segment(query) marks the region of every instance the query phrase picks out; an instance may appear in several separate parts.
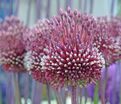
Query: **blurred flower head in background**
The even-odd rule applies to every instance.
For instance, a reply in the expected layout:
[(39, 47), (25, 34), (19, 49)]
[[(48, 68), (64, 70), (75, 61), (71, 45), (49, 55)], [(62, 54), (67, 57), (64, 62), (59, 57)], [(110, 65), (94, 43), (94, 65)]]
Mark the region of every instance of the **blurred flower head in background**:
[(1, 21), (0, 28), (0, 64), (2, 64), (3, 68), (8, 71), (21, 71), (25, 70), (24, 66), (23, 65), (23, 61), (25, 52), (25, 48), (22, 41), (23, 41), (23, 36), (22, 36), (26, 30), (27, 28), (27, 27), (23, 25), (23, 23), (16, 17), (12, 16), (10, 17), (6, 17), (4, 21), (2, 23)]
[(110, 18), (110, 19), (107, 17), (101, 17), (97, 18), (97, 35), (95, 37), (94, 42), (94, 46), (95, 46), (102, 52), (104, 57), (106, 61), (106, 63), (108, 66), (113, 63), (119, 60), (120, 58), (121, 60), (121, 42), (120, 44), (119, 39), (121, 39), (120, 30), (120, 24), (118, 23), (118, 19), (114, 18)]
[(33, 78), (43, 83), (46, 83), (45, 72), (45, 71), (42, 66), (43, 62), (42, 64), (42, 59), (46, 54), (45, 49), (46, 51), (46, 47), (49, 45), (48, 38), (49, 40), (49, 35), (44, 33), (48, 31), (46, 31), (48, 27), (47, 26), (46, 22), (43, 20), (41, 20), (37, 22), (33, 28), (30, 29), (32, 30), (28, 30), (24, 35), (24, 44), (26, 47), (27, 52), (25, 56), (24, 61), (26, 63), (24, 63), (27, 70), (30, 71), (31, 75), (32, 73)]

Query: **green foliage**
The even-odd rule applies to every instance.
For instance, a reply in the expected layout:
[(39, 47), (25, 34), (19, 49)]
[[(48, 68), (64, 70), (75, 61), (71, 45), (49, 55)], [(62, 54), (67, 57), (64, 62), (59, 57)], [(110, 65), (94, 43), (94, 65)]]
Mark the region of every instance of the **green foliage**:
[(94, 96), (94, 104), (98, 104), (99, 100), (98, 90), (99, 88), (99, 83), (97, 83), (95, 87)]

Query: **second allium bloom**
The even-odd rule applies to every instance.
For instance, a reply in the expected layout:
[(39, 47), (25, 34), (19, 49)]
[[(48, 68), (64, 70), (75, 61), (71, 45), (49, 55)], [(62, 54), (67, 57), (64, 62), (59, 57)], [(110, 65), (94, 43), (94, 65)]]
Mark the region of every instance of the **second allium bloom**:
[(17, 17), (11, 16), (10, 17), (6, 17), (4, 21), (2, 23), (1, 21), (0, 28), (0, 63), (3, 67), (3, 69), (8, 71), (12, 71), (16, 72), (15, 71), (19, 72), (21, 71), (25, 71), (24, 65), (23, 63), (24, 55), (26, 51), (25, 52), (25, 48), (23, 44), (23, 35), (27, 28)]
[(119, 19), (115, 17), (108, 19), (108, 17), (101, 17), (97, 19), (97, 35), (95, 37), (94, 42), (94, 46), (95, 46), (102, 52), (104, 57), (106, 61), (106, 65), (108, 66), (113, 63), (121, 59), (121, 45), (120, 41), (121, 37), (120, 30), (121, 32), (120, 27), (121, 27)]
[[(56, 88), (66, 86), (84, 86), (89, 83), (97, 81), (100, 77), (101, 73), (101, 70), (104, 64), (104, 60), (101, 53), (99, 52), (97, 48), (92, 45), (93, 41), (93, 37), (94, 37), (96, 33), (95, 29), (96, 23), (94, 18), (85, 14), (81, 14), (77, 11), (72, 11), (69, 9), (66, 11), (60, 11), (59, 15), (55, 17), (54, 17), (50, 20), (46, 20), (44, 23), (46, 27), (47, 28), (41, 29), (42, 31), (40, 32), (38, 27), (38, 32), (38, 38), (36, 38), (37, 41), (34, 40), (33, 42), (37, 42), (38, 47), (40, 47), (38, 44), (38, 40), (44, 39), (46, 39), (42, 37), (46, 35), (47, 45), (43, 44), (43, 49), (39, 50), (39, 54), (43, 55), (41, 56), (43, 57), (35, 56), (38, 57), (36, 61), (34, 57), (34, 64), (31, 65), (39, 64), (38, 61), (39, 58), (40, 63), (40, 67), (35, 69), (37, 70), (41, 70), (45, 72), (45, 77), (48, 82), (49, 83), (54, 87)], [(35, 51), (38, 52), (38, 48), (36, 47), (31, 47), (31, 52)], [(41, 28), (41, 24), (40, 27)]]

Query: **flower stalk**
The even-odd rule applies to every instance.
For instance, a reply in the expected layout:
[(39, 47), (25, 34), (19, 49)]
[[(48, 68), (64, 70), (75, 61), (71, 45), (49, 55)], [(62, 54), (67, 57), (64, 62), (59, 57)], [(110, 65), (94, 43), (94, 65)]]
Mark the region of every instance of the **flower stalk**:
[(48, 100), (48, 104), (51, 104), (51, 98), (50, 87), (48, 83), (46, 84), (47, 94)]
[[(15, 104), (15, 100), (14, 96), (13, 91), (14, 86), (12, 82), (12, 75), (14, 74), (10, 73), (6, 73), (7, 77), (7, 86), (6, 90), (7, 94), (7, 102), (5, 103), (10, 104)], [(12, 83), (12, 84), (11, 85), (11, 83)]]
[(71, 97), (72, 103), (73, 104), (78, 104), (77, 101), (77, 96), (76, 91), (76, 87), (72, 86), (72, 97), (71, 95), (72, 99)]
[[(61, 98), (60, 90), (55, 90), (56, 100), (57, 98), (57, 104), (63, 104), (64, 101), (62, 101), (62, 96)], [(66, 100), (66, 99), (65, 98), (65, 100)]]
[(14, 89), (15, 100), (16, 104), (21, 104), (21, 100), (19, 88), (18, 75), (17, 73), (13, 73), (13, 77)]

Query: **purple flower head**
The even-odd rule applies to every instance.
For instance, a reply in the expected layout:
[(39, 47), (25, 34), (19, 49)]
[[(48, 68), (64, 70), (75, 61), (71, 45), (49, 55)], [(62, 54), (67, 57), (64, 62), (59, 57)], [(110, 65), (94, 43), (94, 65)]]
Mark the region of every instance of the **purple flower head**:
[(39, 20), (41, 21), (38, 21), (34, 27), (30, 30), (27, 31), (24, 35), (24, 43), (26, 47), (26, 49), (28, 52), (27, 51), (26, 55), (24, 59), (25, 61), (25, 65), (27, 69), (28, 70), (29, 70), (35, 80), (36, 79), (38, 81), (45, 83), (46, 83), (45, 72), (45, 71), (42, 66), (43, 62), (42, 64), (42, 59), (45, 55), (46, 57), (46, 51), (45, 53), (46, 48), (48, 45), (48, 36), (49, 35), (45, 34), (47, 27), (47, 25), (45, 21)]
[(106, 60), (106, 64), (110, 65), (111, 64), (120, 59), (121, 59), (121, 46), (119, 40), (120, 37), (119, 37), (117, 33), (119, 33), (120, 29), (118, 32), (118, 29), (116, 27), (116, 23), (114, 23), (114, 19), (109, 19), (106, 17), (101, 17), (97, 19), (97, 35), (95, 37), (94, 42), (94, 46), (95, 46), (103, 53), (104, 57)]
[(49, 20), (41, 21), (39, 21), (29, 34), (30, 35), (26, 35), (25, 39), (25, 43), (27, 47), (28, 52), (25, 58), (26, 62), (27, 69), (31, 72), (33, 76), (36, 80), (43, 81), (43, 77), (51, 85), (55, 88), (59, 88), (65, 86), (84, 86), (88, 84), (96, 81), (100, 78), (101, 72), (101, 70), (104, 64), (104, 60), (102, 56), (102, 55), (97, 48), (93, 46), (93, 41), (97, 31), (96, 30), (96, 23), (95, 19), (91, 16), (89, 16), (86, 14), (80, 14), (77, 10), (73, 11), (68, 8), (66, 12), (61, 10), (59, 14)]
[(25, 48), (22, 42), (23, 40), (22, 36), (26, 30), (27, 29), (19, 19), (13, 16), (9, 17), (6, 17), (4, 21), (0, 24), (0, 64), (2, 64), (2, 66), (3, 66), (5, 70), (10, 71), (21, 71), (25, 70), (23, 63), (24, 56), (25, 50)]

